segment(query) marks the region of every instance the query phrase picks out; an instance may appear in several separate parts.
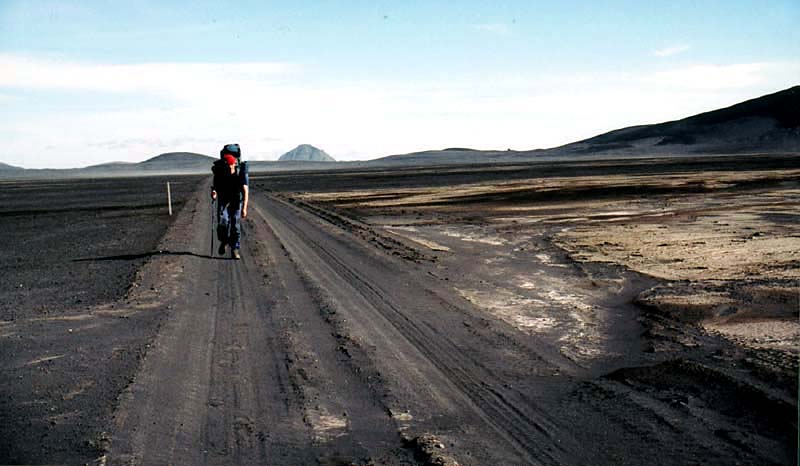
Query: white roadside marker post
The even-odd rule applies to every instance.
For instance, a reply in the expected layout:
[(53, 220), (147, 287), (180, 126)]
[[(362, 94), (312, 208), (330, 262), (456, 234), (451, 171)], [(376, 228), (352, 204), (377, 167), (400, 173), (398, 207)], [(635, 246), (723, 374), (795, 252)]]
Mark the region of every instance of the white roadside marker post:
[(169, 215), (172, 216), (172, 213), (171, 196), (170, 184), (171, 183), (167, 182), (167, 189), (168, 207)]

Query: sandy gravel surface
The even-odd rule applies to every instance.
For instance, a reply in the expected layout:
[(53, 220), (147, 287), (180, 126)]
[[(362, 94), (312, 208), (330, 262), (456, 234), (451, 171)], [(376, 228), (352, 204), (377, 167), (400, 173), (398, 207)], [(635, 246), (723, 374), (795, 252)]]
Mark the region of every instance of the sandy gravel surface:
[(150, 178), (8, 181), (0, 181), (0, 231), (14, 242), (0, 258), (0, 267), (5, 277), (0, 283), (0, 320), (7, 320), (54, 315), (120, 299), (134, 280), (136, 273), (156, 247), (171, 221), (167, 213), (166, 182), (170, 180), (175, 210), (179, 210), (188, 196), (196, 187), (198, 177), (170, 178)]
[[(407, 250), (399, 246), (389, 255), (314, 214), (277, 198), (256, 194), (248, 227), (244, 261), (211, 261), (189, 256), (180, 259), (192, 273), (176, 280), (165, 293), (174, 310), (154, 341), (137, 378), (121, 398), (105, 459), (110, 464), (194, 464), (201, 463), (270, 464), (426, 464), (429, 460), (451, 465), (451, 450), (463, 456), (467, 464), (519, 464), (556, 456), (530, 439), (543, 438), (542, 423), (548, 423), (510, 382), (529, 372), (541, 358), (502, 323), (490, 324), (450, 290), (443, 289), (412, 261), (402, 258)], [(207, 246), (208, 236), (196, 232), (191, 239), (193, 249)]]
[[(0, 258), (0, 266), (4, 279), (0, 281), (0, 355), (0, 464), (79, 464), (95, 460), (103, 450), (109, 422), (120, 391), (129, 383), (138, 368), (138, 361), (157, 328), (161, 313), (158, 299), (150, 293), (159, 286), (162, 271), (152, 263), (153, 253), (165, 249), (164, 236), (172, 221), (167, 212), (164, 178), (3, 182), (0, 229), (15, 238), (17, 245)], [(172, 178), (171, 183), (176, 211), (183, 208), (200, 178)]]
[[(701, 175), (708, 189), (706, 193), (663, 198), (648, 199), (585, 207), (596, 208), (594, 216), (586, 223), (560, 231), (557, 243), (580, 262), (610, 262), (668, 281), (669, 285), (656, 288), (638, 298), (641, 303), (682, 320), (698, 322), (708, 330), (718, 332), (746, 345), (797, 351), (800, 346), (800, 322), (797, 317), (800, 304), (800, 194), (797, 171), (790, 170), (777, 173), (751, 172), (734, 176), (706, 171)], [(753, 183), (753, 189), (736, 189), (736, 184)], [(758, 186), (759, 180), (771, 180), (766, 186)], [(620, 210), (608, 212), (609, 207)]]
[[(658, 275), (661, 257), (650, 252), (652, 231), (629, 243), (616, 228), (624, 224), (634, 232), (695, 221), (721, 228), (716, 236), (703, 227), (680, 229), (658, 243), (689, 263), (704, 244), (720, 249), (748, 227), (756, 229), (747, 242), (780, 237), (792, 244), (795, 225), (787, 219), (798, 186), (796, 158), (766, 157), (529, 164), (255, 176), (241, 262), (210, 254), (210, 208), (205, 185), (198, 185), (153, 253), (135, 275), (135, 285), (123, 297), (79, 309), (68, 307), (58, 320), (15, 319), (3, 323), (0, 347), (3, 351), (2, 414), (7, 424), (0, 462), (134, 464), (461, 464), (465, 465), (568, 464), (793, 464), (796, 434), (797, 354), (789, 321), (798, 317), (791, 301), (798, 289), (791, 266), (765, 252), (748, 262), (752, 275), (721, 259), (697, 276), (693, 265), (677, 269), (677, 276)], [(686, 243), (684, 231), (697, 231), (698, 244)], [(734, 333), (758, 331), (758, 343)], [(730, 325), (724, 334), (710, 325)]]
[(295, 196), (381, 230), (436, 257), (434, 274), (490, 317), (500, 319), (539, 342), (548, 342), (551, 360), (567, 359), (580, 369), (570, 373), (582, 382), (562, 392), (558, 403), (544, 402), (565, 410), (563, 416), (582, 426), (582, 439), (590, 443), (595, 464), (640, 464), (655, 444), (661, 458), (646, 461), (662, 464), (789, 464), (793, 462), (797, 381), (799, 287), (798, 282), (798, 167), (763, 159), (759, 167), (746, 158), (739, 169), (704, 159), (678, 167), (653, 160), (638, 167), (624, 167), (625, 176), (588, 164), (575, 172), (567, 165), (559, 178), (556, 163), (546, 169), (546, 175), (508, 181), (461, 173), (459, 183), (386, 189), (349, 179), (320, 188), (311, 186)]

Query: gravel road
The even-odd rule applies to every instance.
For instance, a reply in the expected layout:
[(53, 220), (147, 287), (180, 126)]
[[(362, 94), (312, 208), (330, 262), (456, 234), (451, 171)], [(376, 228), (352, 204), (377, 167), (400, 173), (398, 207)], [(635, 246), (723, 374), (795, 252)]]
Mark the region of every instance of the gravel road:
[[(400, 464), (432, 460), (447, 461), (450, 448), (463, 453), (475, 464), (515, 464), (554, 461), (559, 453), (550, 451), (556, 427), (519, 392), (503, 379), (520, 374), (500, 374), (510, 365), (521, 364), (527, 369), (534, 359), (539, 370), (551, 372), (557, 368), (503, 332), (488, 332), (492, 325), (486, 319), (459, 306), (459, 301), (415, 264), (352, 240), (347, 234), (316, 216), (271, 196), (256, 194), (245, 231), (244, 261), (216, 260), (188, 256), (179, 259), (181, 271), (162, 293), (171, 312), (148, 352), (136, 380), (123, 394), (110, 437), (109, 464), (343, 464), (372, 461)], [(191, 250), (203, 250), (210, 240), (208, 228), (192, 228)], [(209, 218), (208, 205), (201, 202), (192, 214), (198, 222)]]
[[(780, 412), (787, 404), (768, 397), (702, 363), (688, 361), (653, 365), (644, 348), (641, 311), (631, 304), (632, 298), (655, 282), (624, 270), (598, 267), (591, 275), (556, 264), (540, 264), (541, 279), (557, 277), (575, 289), (596, 287), (597, 281), (615, 283), (588, 298), (604, 335), (593, 364), (580, 364), (559, 349), (574, 330), (565, 327), (561, 337), (534, 339), (464, 299), (434, 265), (435, 259), (374, 229), (325, 210), (268, 192), (256, 192), (245, 228), (244, 259), (240, 262), (191, 256), (179, 257), (181, 271), (161, 293), (171, 310), (134, 382), (123, 395), (110, 436), (109, 464), (613, 464), (760, 463), (786, 461), (788, 439), (775, 427), (792, 422)], [(190, 250), (207, 250), (210, 229), (202, 227), (209, 217), (208, 204), (200, 201), (193, 213)], [(727, 351), (731, 346), (718, 338), (699, 334), (692, 336), (708, 348)], [(735, 400), (749, 399), (753, 409), (739, 409)], [(759, 444), (776, 446), (771, 452), (758, 451)], [(658, 457), (651, 456), (653, 444), (664, 450)], [(658, 384), (673, 378), (677, 386)], [(695, 384), (705, 393), (694, 394)]]

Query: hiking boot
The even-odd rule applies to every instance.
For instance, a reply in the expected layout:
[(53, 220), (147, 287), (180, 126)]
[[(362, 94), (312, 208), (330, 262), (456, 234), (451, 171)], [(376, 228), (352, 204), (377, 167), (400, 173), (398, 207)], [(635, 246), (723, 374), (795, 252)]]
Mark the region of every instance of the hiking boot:
[(232, 252), (232, 258), (236, 260), (240, 260), (241, 258), (240, 252), (239, 249), (233, 249)]
[(226, 245), (223, 243), (221, 243), (218, 250), (218, 254), (221, 255), (225, 255), (226, 249)]

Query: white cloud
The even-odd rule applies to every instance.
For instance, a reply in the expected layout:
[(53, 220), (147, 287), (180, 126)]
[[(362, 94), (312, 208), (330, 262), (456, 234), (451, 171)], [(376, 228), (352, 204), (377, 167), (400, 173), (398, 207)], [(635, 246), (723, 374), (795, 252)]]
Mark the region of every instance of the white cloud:
[[(165, 151), (190, 151), (215, 155), (225, 142), (240, 142), (248, 159), (272, 159), (301, 143), (315, 144), (339, 159), (370, 158), (397, 153), (451, 146), (526, 149), (552, 147), (628, 125), (666, 121), (721, 107), (797, 84), (800, 63), (766, 63), (672, 67), (653, 73), (623, 73), (543, 74), (505, 73), (450, 76), (437, 80), (396, 80), (326, 81), (319, 71), (281, 63), (247, 63), (143, 64), (119, 65), (62, 62), (0, 55), (2, 95), (12, 97), (0, 119), (5, 143), (27, 159), (13, 162), (28, 167), (58, 167), (81, 166), (114, 160), (139, 161)], [(47, 105), (47, 110), (36, 111), (39, 102), (26, 100), (52, 97), (81, 105)], [(17, 88), (48, 91), (15, 94)], [(122, 99), (127, 105), (114, 106), (115, 99)], [(128, 104), (142, 96), (140, 106)]]
[(691, 46), (685, 45), (675, 45), (666, 47), (653, 51), (653, 55), (657, 57), (668, 57), (680, 54), (689, 50)]
[(16, 55), (0, 54), (0, 87), (54, 90), (77, 90), (134, 93), (147, 92), (177, 96), (190, 94), (194, 96), (198, 89), (212, 89), (224, 86), (235, 86), (285, 75), (298, 71), (299, 67), (295, 64), (262, 62), (246, 63), (154, 63), (132, 64), (102, 64), (48, 60)]

